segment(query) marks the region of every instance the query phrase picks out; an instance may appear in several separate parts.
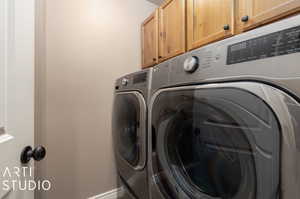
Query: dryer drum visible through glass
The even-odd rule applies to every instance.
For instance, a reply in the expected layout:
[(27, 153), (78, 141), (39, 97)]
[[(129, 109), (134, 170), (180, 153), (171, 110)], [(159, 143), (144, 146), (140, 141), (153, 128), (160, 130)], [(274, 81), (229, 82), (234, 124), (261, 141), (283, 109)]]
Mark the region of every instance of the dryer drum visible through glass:
[(115, 114), (113, 129), (114, 127), (114, 135), (116, 138), (116, 151), (118, 155), (132, 167), (136, 169), (142, 169), (145, 165), (145, 140), (144, 136), (142, 136), (144, 132), (143, 128), (145, 128), (144, 122), (145, 118), (145, 111), (140, 110), (146, 109), (144, 100), (141, 94), (137, 92), (133, 91), (131, 92), (126, 92), (118, 93), (115, 98), (114, 108), (115, 110)]
[[(297, 127), (295, 117), (300, 115), (295, 112), (295, 108), (299, 109), (298, 103), (291, 97), (280, 90), (264, 84), (248, 82), (236, 83), (211, 84), (200, 86), (196, 86), (162, 89), (155, 94), (152, 100), (151, 120), (152, 126), (152, 133), (156, 139), (157, 165), (165, 182), (161, 184), (160, 189), (175, 198), (187, 198), (196, 199), (201, 198), (210, 199), (214, 198), (225, 199), (273, 199), (280, 195), (281, 166), (280, 155), (285, 152), (289, 152), (285, 148), (296, 149), (293, 127)], [(290, 132), (282, 132), (282, 124), (291, 126)], [(281, 138), (284, 133), (291, 139), (284, 140), (281, 148)], [(289, 160), (288, 164), (294, 164), (293, 160)]]

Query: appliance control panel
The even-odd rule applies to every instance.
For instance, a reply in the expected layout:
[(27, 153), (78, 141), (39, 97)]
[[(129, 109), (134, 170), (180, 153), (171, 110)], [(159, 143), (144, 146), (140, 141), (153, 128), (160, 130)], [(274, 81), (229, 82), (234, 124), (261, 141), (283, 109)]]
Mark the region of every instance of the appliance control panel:
[(228, 46), (227, 55), (227, 65), (257, 60), (262, 59), (289, 54), (296, 53), (300, 52), (300, 26), (295, 27), (291, 28), (285, 30), (276, 32), (256, 38), (241, 42)]
[(133, 76), (133, 84), (144, 83), (147, 81), (147, 72), (143, 72), (138, 74), (137, 74)]
[(147, 79), (148, 73), (146, 72), (143, 72), (133, 75), (122, 78), (120, 84), (124, 87), (126, 87), (130, 85), (131, 86), (136, 84), (141, 85), (143, 85), (147, 83)]

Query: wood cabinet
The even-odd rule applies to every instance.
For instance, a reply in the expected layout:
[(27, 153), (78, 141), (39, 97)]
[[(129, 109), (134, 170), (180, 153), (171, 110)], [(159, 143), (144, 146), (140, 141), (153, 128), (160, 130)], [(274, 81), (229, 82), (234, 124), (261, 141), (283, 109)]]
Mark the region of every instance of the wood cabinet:
[(186, 0), (166, 0), (163, 4), (159, 9), (159, 61), (162, 61), (180, 54), (186, 51)]
[(188, 50), (190, 50), (198, 47), (233, 35), (235, 29), (234, 22), (235, 4), (235, 0), (187, 0), (187, 38)]
[(236, 19), (237, 23), (237, 27), (240, 32), (247, 30), (252, 29), (263, 24), (265, 24), (294, 13), (300, 10), (300, 0), (237, 0), (237, 17)]
[(163, 4), (142, 24), (142, 68), (149, 67), (185, 52), (199, 47), (254, 28), (264, 24), (269, 23), (287, 16), (300, 12), (300, 0), (165, 0)]
[(142, 67), (145, 68), (155, 65), (158, 61), (158, 8), (156, 11), (143, 22), (141, 30), (142, 42)]

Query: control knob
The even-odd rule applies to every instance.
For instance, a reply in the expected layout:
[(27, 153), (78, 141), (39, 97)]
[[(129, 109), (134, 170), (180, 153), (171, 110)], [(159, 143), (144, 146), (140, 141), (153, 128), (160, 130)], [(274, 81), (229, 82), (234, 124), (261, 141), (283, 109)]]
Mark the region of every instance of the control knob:
[(183, 67), (185, 72), (192, 73), (196, 71), (199, 66), (199, 62), (198, 57), (194, 56), (190, 56), (192, 57), (188, 57), (184, 62), (184, 66)]
[(123, 78), (121, 82), (122, 85), (125, 86), (128, 84), (128, 79), (127, 78)]

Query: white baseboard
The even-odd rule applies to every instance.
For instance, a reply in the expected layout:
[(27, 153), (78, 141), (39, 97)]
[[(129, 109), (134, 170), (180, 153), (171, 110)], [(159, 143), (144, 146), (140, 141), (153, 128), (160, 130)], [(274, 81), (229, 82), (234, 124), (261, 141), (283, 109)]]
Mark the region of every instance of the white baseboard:
[(120, 188), (116, 189), (114, 189), (110, 191), (94, 196), (87, 198), (90, 199), (117, 199), (118, 192), (120, 191)]

